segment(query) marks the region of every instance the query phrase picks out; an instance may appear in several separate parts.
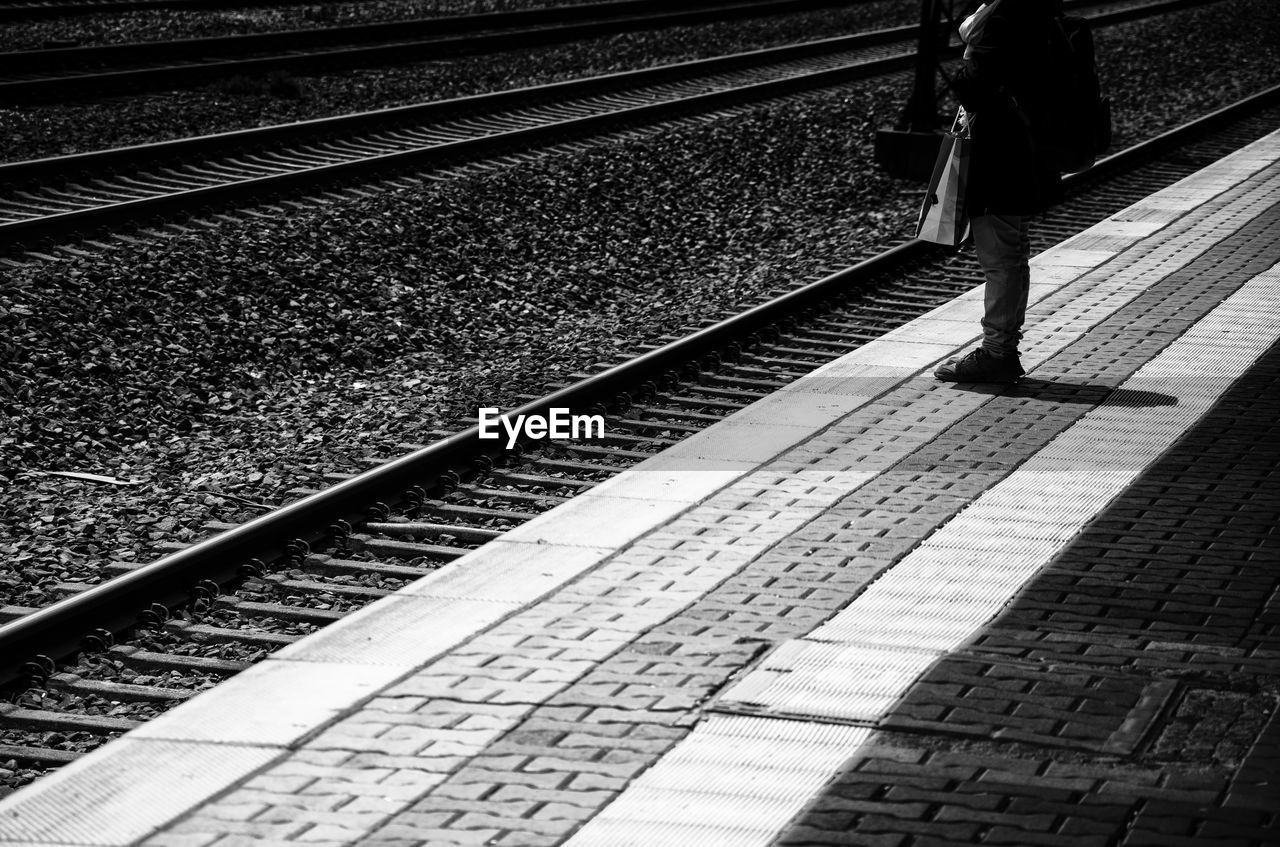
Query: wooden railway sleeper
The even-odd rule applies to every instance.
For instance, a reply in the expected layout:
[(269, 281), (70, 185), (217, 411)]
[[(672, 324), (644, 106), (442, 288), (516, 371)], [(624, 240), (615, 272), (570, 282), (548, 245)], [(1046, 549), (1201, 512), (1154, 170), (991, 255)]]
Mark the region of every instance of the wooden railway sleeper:
[(593, 481), (508, 471), (500, 468), (489, 471), (487, 478), (494, 481), (505, 481), (514, 485), (530, 485), (544, 487), (576, 489), (579, 493), (593, 487), (598, 483)]
[[(870, 321), (861, 321), (849, 324), (841, 333), (847, 342), (855, 342), (866, 343), (878, 339), (887, 329)], [(811, 368), (795, 375), (798, 377), (810, 372)]]
[(208, 177), (210, 185), (216, 185), (231, 181), (240, 181), (255, 176), (251, 173), (246, 173), (245, 168), (238, 169), (230, 165), (214, 162), (203, 162), (198, 165), (192, 164), (185, 167), (185, 171), (197, 177)]
[(0, 726), (37, 732), (85, 732), (100, 734), (128, 731), (140, 725), (141, 721), (115, 716), (67, 713), (21, 707), (7, 703), (0, 703)]
[[(610, 431), (607, 427), (602, 436), (591, 438), (592, 443), (596, 445), (614, 444), (618, 446), (653, 443), (655, 439), (642, 436), (637, 436)], [(442, 439), (456, 434), (442, 429), (431, 433), (432, 436)], [(464, 422), (470, 425), (478, 423), (478, 418), (463, 418)], [(595, 413), (605, 414), (607, 410), (594, 410)], [(554, 390), (557, 386), (552, 384), (549, 389)], [(566, 442), (556, 441), (558, 445)], [(502, 437), (505, 441), (505, 433)]]
[(13, 196), (25, 200), (34, 205), (38, 208), (42, 206), (47, 208), (51, 211), (73, 211), (81, 207), (77, 204), (54, 200), (43, 196), (37, 196), (28, 191), (23, 190), (13, 192)]
[(294, 590), (319, 595), (328, 594), (353, 600), (369, 601), (387, 596), (394, 593), (393, 589), (379, 588), (341, 583), (335, 583), (291, 577), (284, 574), (273, 574), (263, 577), (265, 581), (278, 588)]
[(183, 165), (172, 165), (164, 167), (157, 168), (153, 173), (168, 177), (174, 181), (175, 185), (179, 190), (188, 191), (198, 187), (204, 187), (206, 183), (191, 174), (182, 172), (179, 168), (186, 167)]
[[(819, 328), (814, 328), (809, 330), (809, 334), (816, 337), (821, 337), (830, 338), (837, 341), (847, 350), (849, 347), (849, 332), (842, 330)], [(854, 325), (858, 326), (865, 326), (865, 321)], [(824, 324), (824, 326), (830, 326), (830, 324)]]
[(322, 626), (342, 618), (347, 612), (303, 606), (294, 606), (286, 604), (245, 600), (224, 595), (216, 599), (216, 606), (250, 616), (259, 616), (313, 624)]
[(147, 194), (140, 192), (131, 192), (127, 190), (119, 184), (109, 182), (102, 178), (94, 178), (89, 181), (90, 186), (108, 196), (115, 196), (122, 202), (144, 198)]
[(656, 399), (660, 401), (669, 400), (678, 403), (689, 401), (736, 410), (751, 402), (753, 402), (763, 396), (760, 392), (754, 392), (737, 389), (698, 384), (683, 387), (686, 393), (674, 396), (668, 395), (661, 395)]
[(318, 166), (324, 166), (348, 160), (352, 157), (339, 150), (333, 149), (333, 144), (327, 140), (305, 144), (287, 151), (294, 156), (300, 154), (308, 158), (315, 160)]
[(520, 459), (520, 466), (526, 465), (552, 470), (568, 472), (612, 475), (630, 466), (632, 462), (613, 465), (538, 456), (527, 456)]
[[(664, 402), (664, 398), (656, 398), (654, 403), (634, 406), (631, 411), (637, 413), (650, 414), (660, 419), (664, 418), (685, 419), (705, 422), (710, 425), (724, 419), (727, 414), (713, 414), (695, 409), (708, 405), (693, 398), (686, 398), (689, 404), (678, 407), (674, 403), (667, 406), (656, 404)], [(738, 407), (727, 404), (723, 408), (728, 412), (736, 411)]]
[(444, 563), (451, 561), (471, 552), (472, 548), (466, 548), (440, 544), (432, 544), (413, 541), (400, 541), (364, 535), (357, 535), (353, 537), (353, 544), (360, 545), (356, 548), (382, 556), (408, 560), (423, 558), (431, 560), (438, 560)]
[(910, 313), (904, 314), (904, 310), (900, 307), (886, 306), (872, 306), (868, 305), (863, 307), (866, 314), (872, 317), (879, 317), (883, 319), (888, 319), (899, 324), (905, 323), (915, 316)]
[(401, 522), (368, 522), (363, 525), (366, 532), (353, 534), (352, 539), (362, 538), (367, 539), (366, 544), (372, 544), (374, 534), (395, 538), (407, 536), (416, 537), (429, 537), (446, 536), (473, 543), (484, 543), (502, 535), (505, 529), (494, 529), (425, 521), (412, 520)]
[(28, 202), (21, 202), (8, 197), (0, 202), (0, 214), (10, 220), (18, 220), (22, 217), (13, 217), (14, 213), (20, 213), (31, 216), (40, 216), (48, 213), (50, 209)]
[(415, 580), (431, 572), (435, 568), (404, 565), (385, 562), (357, 561), (338, 558), (325, 554), (313, 554), (305, 561), (305, 568), (310, 571), (338, 575), (375, 575), (388, 578)]
[[(769, 364), (775, 364), (786, 367), (803, 369), (800, 373), (808, 373), (817, 365), (835, 358), (842, 354), (834, 352), (821, 352), (810, 350), (803, 350), (771, 345), (763, 345), (761, 350), (751, 354), (749, 358), (753, 361)], [(785, 353), (789, 355), (778, 355)]]
[(337, 138), (327, 139), (322, 142), (327, 148), (343, 155), (353, 154), (361, 158), (399, 151), (402, 147), (389, 141), (376, 141), (374, 136), (366, 136), (358, 139), (354, 138)]
[(237, 643), (268, 650), (279, 649), (297, 640), (302, 636), (293, 634), (245, 629), (235, 629), (195, 623), (180, 619), (165, 621), (163, 628), (165, 632), (203, 642), (222, 643)]
[[(616, 428), (620, 427), (635, 430), (653, 430), (679, 432), (688, 435), (697, 433), (705, 429), (706, 425), (682, 423), (665, 419), (644, 420), (633, 418), (618, 418), (610, 421), (611, 426)], [(672, 443), (678, 443), (679, 439), (671, 439)]]
[(127, 176), (123, 175), (114, 178), (125, 185), (135, 185), (147, 191), (149, 195), (159, 193), (170, 193), (180, 190), (185, 190), (187, 182), (178, 178), (168, 178), (154, 170), (150, 170)]
[(232, 169), (234, 173), (239, 173), (241, 179), (269, 176), (279, 172), (278, 168), (242, 161), (243, 154), (233, 154), (219, 160), (221, 166)]
[(806, 326), (804, 333), (794, 332), (784, 333), (782, 337), (778, 343), (762, 345), (762, 350), (787, 352), (799, 355), (824, 355), (829, 352), (841, 355), (849, 350), (849, 345), (841, 339), (831, 340), (810, 332)]
[(957, 295), (967, 290), (970, 286), (955, 286), (952, 290), (940, 295), (910, 294), (884, 294), (869, 298), (865, 303), (859, 304), (861, 308), (900, 308), (917, 312), (923, 310), (929, 310), (952, 299)]
[[(650, 458), (659, 451), (650, 452), (571, 442), (551, 442), (546, 444), (541, 444), (538, 449), (545, 449), (553, 451), (563, 451), (576, 454), (601, 456), (608, 458), (621, 458), (639, 460)], [(656, 440), (650, 443), (657, 444)]]
[(449, 503), (436, 499), (427, 499), (422, 502), (421, 509), (426, 512), (472, 520), (496, 519), (510, 521), (524, 521), (531, 520), (540, 513), (532, 512), (494, 509), (460, 503)]
[(80, 207), (89, 204), (101, 205), (108, 202), (118, 202), (113, 199), (100, 195), (94, 190), (69, 184), (65, 184), (61, 189), (49, 187), (42, 189), (44, 193), (48, 198), (58, 202), (63, 202), (61, 198), (66, 198), (65, 202), (73, 203)]
[(536, 505), (557, 505), (567, 501), (571, 498), (544, 494), (531, 493), (516, 491), (508, 491), (492, 488), (486, 488), (469, 485), (459, 485), (455, 490), (460, 493), (479, 501), (498, 500), (522, 504), (526, 503)]
[[(732, 363), (726, 370), (726, 375), (765, 380), (783, 380), (790, 381), (806, 372), (799, 370), (788, 370), (776, 367), (760, 367), (750, 363), (758, 348), (750, 348), (742, 351), (738, 359)], [(757, 346), (763, 346), (766, 342), (762, 342)]]
[(164, 702), (185, 701), (199, 692), (191, 689), (177, 689), (154, 686), (85, 679), (77, 674), (67, 673), (58, 673), (49, 677), (46, 683), (47, 687), (83, 696), (94, 696), (113, 701), (148, 702)]
[(788, 383), (790, 379), (779, 377), (775, 374), (771, 374), (771, 378), (765, 379), (758, 377), (751, 377), (737, 376), (730, 373), (719, 373), (706, 377), (705, 384), (712, 386), (740, 387), (740, 390), (750, 393), (766, 394), (777, 390), (777, 388)]
[(0, 744), (0, 761), (11, 759), (23, 762), (28, 762), (48, 765), (59, 764), (68, 764), (80, 758), (82, 754), (75, 751), (46, 748)]
[(127, 645), (116, 645), (109, 648), (106, 652), (109, 656), (115, 658), (132, 667), (156, 670), (206, 673), (224, 676), (231, 676), (251, 666), (251, 662), (230, 660), (199, 656), (159, 653)]

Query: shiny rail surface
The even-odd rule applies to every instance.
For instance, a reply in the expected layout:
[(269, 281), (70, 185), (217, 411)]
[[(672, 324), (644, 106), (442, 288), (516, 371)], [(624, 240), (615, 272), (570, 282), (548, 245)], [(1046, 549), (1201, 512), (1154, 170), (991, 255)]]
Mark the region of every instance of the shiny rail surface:
[(218, 78), (282, 71), (298, 72), (437, 60), (454, 56), (520, 49), (627, 32), (806, 11), (827, 6), (848, 4), (848, 0), (699, 0), (678, 4), (670, 0), (616, 0), (610, 2), (237, 35), (95, 46), (65, 47), (0, 53), (0, 102), (40, 102), (121, 92), (200, 85)]
[[(902, 71), (913, 65), (914, 28), (903, 27), (517, 90), (152, 144), (0, 165), (0, 217), (0, 251), (19, 253), (61, 238), (95, 236), (106, 228), (253, 203), (294, 191), (306, 191), (465, 160), (481, 160), (531, 148), (791, 94), (825, 86)], [(1182, 8), (1187, 0), (1115, 7), (1113, 2), (1092, 18), (1099, 27)]]
[[(286, 0), (65, 0), (31, 0), (27, 2), (0, 3), (0, 22), (47, 19), (95, 14), (109, 14), (160, 9), (168, 9), (177, 11), (261, 7), (277, 7), (293, 5)], [(322, 3), (335, 2), (347, 2), (347, 0), (318, 0)]]

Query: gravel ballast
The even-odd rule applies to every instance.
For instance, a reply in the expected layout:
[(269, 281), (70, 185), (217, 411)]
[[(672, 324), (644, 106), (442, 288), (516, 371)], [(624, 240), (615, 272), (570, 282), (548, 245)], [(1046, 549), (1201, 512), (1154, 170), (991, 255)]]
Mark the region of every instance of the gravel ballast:
[[(106, 13), (10, 22), (0, 31), (0, 51), (29, 50), (57, 46), (93, 46), (314, 29), (487, 13), (594, 3), (598, 0), (522, 0), (518, 3), (476, 2), (472, 0), (417, 2), (413, 0), (367, 0), (356, 3), (329, 3), (201, 10), (197, 9), (152, 9), (118, 13)], [(918, 6), (893, 0), (862, 1), (852, 8), (892, 5), (918, 16)]]
[[(0, 446), (15, 477), (0, 548), (18, 581), (6, 601), (38, 606), (58, 580), (90, 579), (102, 559), (146, 559), (152, 542), (167, 537), (187, 538), (205, 518), (240, 519), (252, 513), (219, 493), (274, 505), (289, 486), (313, 484), (324, 470), (351, 470), (355, 457), (385, 449), (483, 405), (508, 405), (519, 393), (712, 314), (900, 231), (915, 197), (884, 205), (901, 188), (880, 174), (854, 172), (875, 126), (896, 111), (900, 90), (868, 85), (695, 126), (654, 132), (635, 140), (372, 197), (115, 250), (111, 255), (17, 270), (5, 290), (5, 337), (24, 351), (4, 406), (17, 426)], [(22, 475), (33, 470), (87, 471), (141, 484), (131, 486)]]

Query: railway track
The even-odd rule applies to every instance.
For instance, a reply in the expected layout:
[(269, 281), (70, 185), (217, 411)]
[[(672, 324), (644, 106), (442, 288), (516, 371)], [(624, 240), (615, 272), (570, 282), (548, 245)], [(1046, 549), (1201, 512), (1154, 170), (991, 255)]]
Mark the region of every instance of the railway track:
[[(741, 105), (839, 83), (900, 72), (914, 65), (914, 27), (886, 30), (530, 88), (187, 139), (1, 165), (0, 214), (0, 254), (45, 249), (57, 239), (93, 238), (105, 231), (146, 221), (209, 213), (230, 206), (244, 206), (293, 193), (322, 190), (354, 182), (527, 151), (542, 146)], [(1092, 18), (1099, 27), (1184, 7), (1186, 0), (1107, 7)]]
[[(0, 680), (10, 686), (8, 704), (0, 704), (0, 757), (47, 768), (74, 759), (79, 751), (136, 725), (271, 652), (459, 556), (813, 369), (981, 282), (981, 273), (969, 255), (911, 241), (613, 366), (531, 400), (515, 413), (543, 413), (555, 407), (608, 413), (608, 438), (571, 442), (527, 441), (521, 450), (507, 451), (479, 439), (474, 424), (391, 460), (371, 459), (369, 472), (339, 479), (326, 491), (299, 491), (300, 500), (243, 525), (208, 527), (221, 533), (144, 566), (112, 565), (117, 577), (42, 610), (2, 609), (9, 622), (0, 627)], [(1068, 200), (1033, 227), (1037, 250), (1059, 241), (1275, 128), (1280, 111), (1278, 87), (1117, 154), (1068, 181)]]
[[(289, 5), (281, 0), (32, 0), (28, 2), (0, 3), (0, 22), (43, 19), (107, 13), (122, 13), (161, 9), (185, 11), (250, 8), (255, 7), (277, 7)], [(323, 2), (345, 2), (345, 0), (323, 0)]]
[(846, 0), (696, 0), (684, 4), (667, 0), (615, 0), (608, 2), (239, 35), (93, 46), (76, 46), (0, 53), (0, 102), (24, 103), (200, 85), (225, 77), (323, 70), (438, 60), (454, 56), (535, 47), (626, 32), (799, 12), (851, 2)]

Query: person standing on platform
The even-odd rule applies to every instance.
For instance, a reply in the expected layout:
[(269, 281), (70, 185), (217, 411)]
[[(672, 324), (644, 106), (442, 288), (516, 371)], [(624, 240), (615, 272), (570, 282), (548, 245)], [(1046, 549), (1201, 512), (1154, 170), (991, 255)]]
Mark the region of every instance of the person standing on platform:
[(1038, 151), (1029, 126), (1029, 110), (1044, 108), (1050, 86), (1048, 62), (1050, 33), (1056, 17), (1062, 13), (1061, 0), (991, 0), (966, 19), (959, 30), (966, 45), (965, 62), (951, 85), (963, 108), (962, 121), (969, 126), (973, 143), (966, 201), (977, 258), (985, 275), (983, 334), (981, 346), (962, 357), (950, 360), (934, 371), (937, 379), (959, 382), (1014, 382), (1024, 374), (1018, 351), (1030, 287), (1028, 219), (1062, 200), (1061, 179), (1055, 162)]

